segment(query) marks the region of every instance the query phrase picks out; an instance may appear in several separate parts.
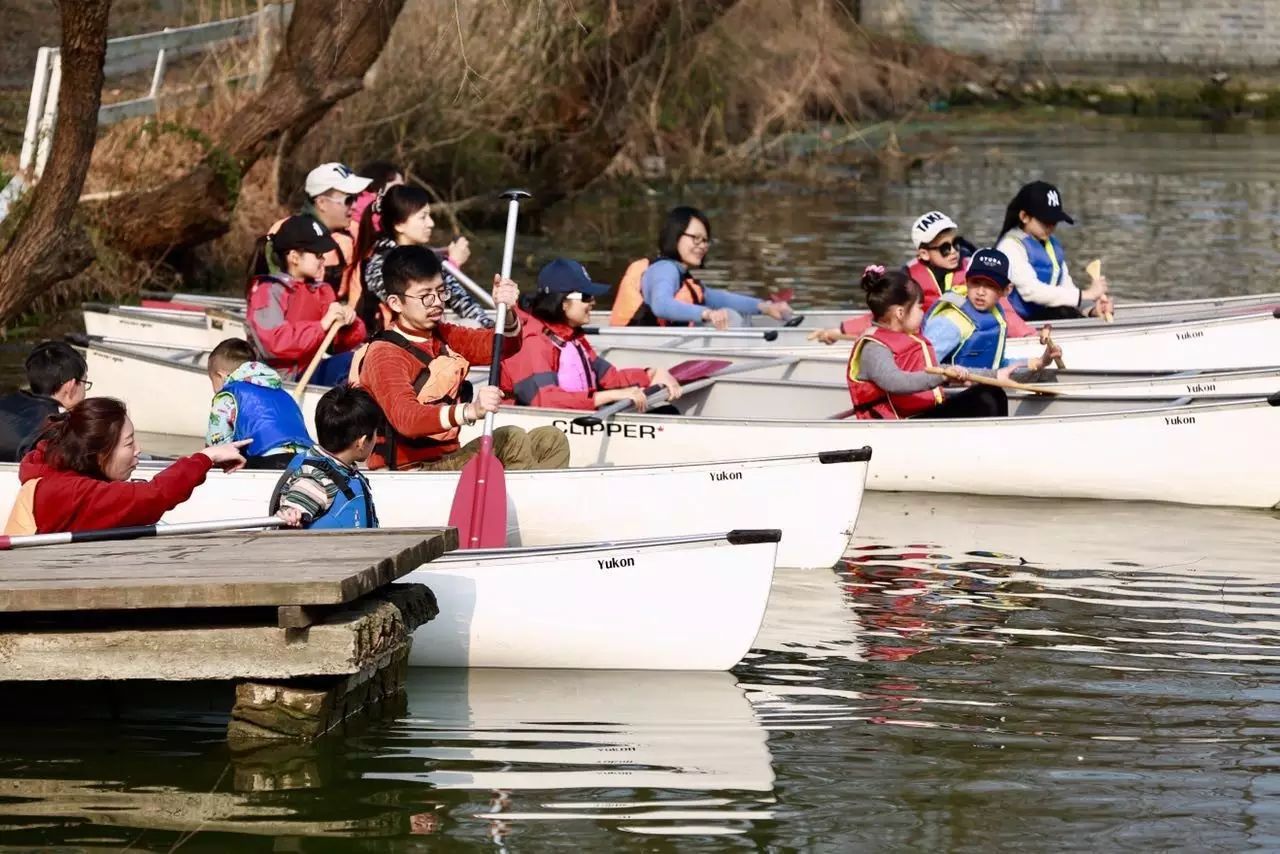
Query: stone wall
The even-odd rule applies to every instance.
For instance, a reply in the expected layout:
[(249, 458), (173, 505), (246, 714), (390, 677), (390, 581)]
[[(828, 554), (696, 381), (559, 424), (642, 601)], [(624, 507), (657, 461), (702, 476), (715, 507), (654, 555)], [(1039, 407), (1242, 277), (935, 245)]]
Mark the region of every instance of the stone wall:
[(898, 34), (962, 52), (985, 56), (998, 61), (1078, 68), (1092, 64), (1115, 66), (1173, 66), (1185, 69), (1247, 69), (1272, 73), (1280, 63), (1280, 0), (860, 0), (861, 23), (871, 30)]

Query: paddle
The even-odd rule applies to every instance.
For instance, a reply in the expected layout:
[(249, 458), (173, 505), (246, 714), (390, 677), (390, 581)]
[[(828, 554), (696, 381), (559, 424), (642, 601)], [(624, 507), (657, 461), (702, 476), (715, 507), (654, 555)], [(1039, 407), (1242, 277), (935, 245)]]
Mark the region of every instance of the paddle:
[[(729, 375), (794, 364), (800, 357), (791, 356), (761, 361), (754, 361), (736, 365), (726, 360), (706, 359), (690, 360), (677, 364), (668, 370), (686, 390), (695, 390)], [(606, 419), (633, 406), (634, 402), (630, 399), (624, 399), (603, 406), (588, 415), (579, 416), (571, 421), (575, 425), (589, 427), (600, 425)], [(666, 389), (658, 384), (644, 389), (647, 398), (661, 393), (660, 397), (650, 402), (660, 403), (666, 400)]]
[[(1095, 259), (1087, 265), (1085, 269), (1091, 280), (1091, 282), (1095, 282), (1101, 275), (1101, 259)], [(1115, 320), (1112, 311), (1107, 311), (1103, 313), (1103, 321), (1110, 324)]]
[[(1046, 347), (1046, 352), (1053, 347), (1053, 343), (1051, 335), (1051, 324), (1046, 324), (1039, 330), (1039, 340), (1041, 344)], [(1065, 369), (1065, 365), (1062, 357), (1054, 357), (1053, 361), (1058, 369)]]
[[(597, 335), (603, 332), (622, 335), (633, 335), (641, 337), (686, 337), (688, 327), (674, 327), (673, 331), (660, 327), (609, 327), (587, 326), (582, 328), (583, 333), (589, 335)], [(739, 329), (727, 330), (710, 330), (705, 333), (716, 338), (774, 341), (779, 337), (777, 328), (759, 332), (753, 332)]]
[[(505, 545), (507, 516), (505, 480), (503, 467), (493, 454), (494, 413), (486, 413), (479, 452), (464, 466), (455, 494), (448, 524), (458, 529), (460, 549), (497, 548)], [(522, 190), (509, 190), (501, 195), (509, 202), (501, 275), (504, 280), (511, 276), (519, 205), (521, 199), (530, 198), (531, 194)], [(503, 332), (506, 320), (506, 304), (498, 303), (488, 384), (497, 387), (500, 383), (500, 363), (504, 340)]]
[(149, 537), (163, 537), (241, 529), (273, 528), (283, 526), (283, 520), (275, 516), (206, 522), (197, 522), (162, 525), (133, 526), (87, 531), (17, 536), (0, 536), (0, 550), (7, 550), (50, 545), (127, 540)]
[(485, 307), (491, 309), (495, 308), (492, 296), (484, 291), (479, 285), (445, 257), (442, 261), (442, 265), (447, 272), (456, 279)]
[(314, 355), (310, 363), (300, 378), (293, 392), (294, 399), (301, 405), (306, 388), (328, 349), (341, 327), (340, 320), (335, 320), (328, 330), (319, 348)]
[[(969, 381), (979, 384), (1034, 393), (1044, 395), (1060, 395), (1060, 391), (1046, 387), (1031, 385), (997, 377), (988, 377), (974, 374), (970, 374)], [(946, 375), (945, 368), (934, 366), (925, 367), (925, 372), (936, 375)]]

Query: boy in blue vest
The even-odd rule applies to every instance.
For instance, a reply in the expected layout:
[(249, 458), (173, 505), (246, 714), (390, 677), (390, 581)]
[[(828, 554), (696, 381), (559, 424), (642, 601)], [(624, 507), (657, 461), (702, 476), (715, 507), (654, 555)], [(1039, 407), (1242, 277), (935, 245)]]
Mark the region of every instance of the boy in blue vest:
[(923, 327), (924, 335), (933, 345), (940, 363), (994, 372), (1006, 378), (1016, 368), (1025, 368), (1028, 376), (1042, 370), (1054, 357), (1061, 357), (1061, 349), (1051, 344), (1043, 355), (1014, 363), (1004, 356), (1009, 322), (1000, 304), (1001, 297), (1006, 296), (1010, 284), (1008, 258), (1000, 250), (985, 248), (974, 252), (965, 280), (966, 294), (962, 296), (954, 290), (944, 293), (929, 313)]
[(284, 469), (297, 452), (308, 449), (313, 443), (298, 403), (283, 388), (281, 377), (275, 370), (257, 360), (251, 345), (243, 339), (229, 338), (219, 343), (209, 355), (207, 371), (214, 391), (205, 442), (209, 446), (247, 439), (253, 440), (246, 450), (246, 467), (260, 469)]
[(372, 455), (377, 434), (386, 418), (368, 391), (344, 384), (331, 388), (318, 402), (316, 416), (319, 444), (295, 455), (276, 486), (270, 505), (270, 513), (297, 513), (302, 527), (317, 529), (343, 529), (376, 528), (378, 524), (369, 483), (358, 467)]

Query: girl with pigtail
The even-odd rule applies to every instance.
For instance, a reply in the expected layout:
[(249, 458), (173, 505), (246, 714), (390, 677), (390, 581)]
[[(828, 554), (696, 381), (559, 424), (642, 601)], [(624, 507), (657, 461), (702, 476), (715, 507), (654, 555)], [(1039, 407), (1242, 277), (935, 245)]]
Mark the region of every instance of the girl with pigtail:
[[(355, 255), (362, 260), (361, 271), (363, 292), (357, 311), (367, 324), (375, 324), (380, 330), (389, 318), (389, 310), (380, 307), (386, 296), (382, 278), (382, 268), (386, 255), (397, 246), (426, 246), (431, 236), (435, 224), (430, 215), (430, 198), (427, 192), (419, 187), (401, 184), (385, 187), (363, 212)], [(446, 293), (445, 306), (461, 318), (473, 321), (484, 328), (492, 328), (494, 324), (485, 307), (479, 304), (455, 278), (446, 272), (444, 278)], [(465, 237), (457, 237), (446, 249), (432, 250), (459, 268), (470, 258), (469, 243)]]
[(854, 344), (848, 365), (847, 378), (856, 417), (860, 419), (945, 418), (996, 417), (1008, 415), (1008, 400), (1002, 389), (981, 385), (973, 386), (953, 394), (945, 394), (943, 388), (948, 382), (964, 385), (973, 374), (991, 375), (995, 373), (947, 365), (942, 367), (943, 375), (928, 373), (925, 368), (938, 367), (939, 361), (932, 345), (921, 333), (923, 293), (919, 285), (901, 270), (887, 271), (882, 265), (870, 265), (864, 271), (860, 283), (873, 319), (872, 325)]

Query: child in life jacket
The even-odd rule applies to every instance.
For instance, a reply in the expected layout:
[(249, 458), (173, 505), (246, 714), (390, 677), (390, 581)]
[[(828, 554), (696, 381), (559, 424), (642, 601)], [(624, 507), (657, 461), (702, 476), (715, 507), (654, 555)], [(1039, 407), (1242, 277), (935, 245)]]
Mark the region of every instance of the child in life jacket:
[(1063, 210), (1059, 189), (1047, 182), (1035, 181), (1022, 186), (1008, 206), (996, 247), (1009, 258), (1009, 276), (1014, 288), (1010, 296), (1011, 305), (1022, 318), (1036, 320), (1103, 316), (1112, 310), (1105, 277), (1100, 276), (1085, 290), (1077, 287), (1070, 273), (1065, 251), (1055, 235), (1056, 227), (1063, 222), (1074, 225), (1074, 219)]
[(270, 512), (295, 511), (303, 528), (328, 529), (378, 528), (378, 521), (369, 482), (359, 468), (372, 454), (377, 434), (384, 417), (376, 402), (362, 389), (343, 384), (332, 388), (317, 402), (316, 421), (319, 442), (292, 457), (271, 498)]
[(610, 315), (610, 324), (616, 326), (711, 326), (717, 329), (748, 325), (746, 318), (763, 313), (781, 322), (793, 313), (787, 302), (767, 300), (704, 286), (691, 272), (703, 266), (710, 247), (711, 229), (707, 215), (694, 208), (680, 205), (669, 212), (659, 235), (659, 256), (651, 262), (646, 259), (635, 261), (628, 267), (619, 286)]
[(925, 371), (939, 364), (933, 346), (920, 333), (923, 295), (920, 286), (903, 272), (874, 265), (865, 269), (861, 282), (874, 323), (854, 344), (848, 365), (847, 378), (856, 418), (867, 419), (995, 417), (1008, 415), (1008, 400), (1002, 389), (981, 385), (971, 387), (952, 395), (945, 395), (942, 387), (949, 381), (965, 383), (972, 372), (959, 366), (946, 366), (940, 376)]
[(229, 338), (219, 343), (209, 355), (207, 369), (213, 392), (205, 444), (212, 446), (245, 439), (253, 440), (246, 450), (246, 469), (284, 469), (296, 453), (310, 447), (313, 443), (298, 403), (284, 388), (279, 373), (257, 360), (251, 345), (243, 339)]
[[(921, 287), (922, 294), (922, 308), (926, 316), (944, 294), (954, 291), (963, 297), (970, 258), (975, 248), (959, 234), (959, 226), (944, 212), (934, 210), (926, 213), (915, 220), (910, 229), (910, 237), (917, 256), (905, 266), (904, 272)], [(808, 340), (829, 344), (860, 335), (872, 325), (872, 318), (868, 313), (844, 320), (838, 328), (818, 330), (808, 335)], [(1035, 334), (1035, 330), (1018, 317), (1011, 306), (1005, 305), (1005, 314), (1018, 318), (1009, 324), (1009, 337), (1025, 337)]]
[(332, 386), (346, 378), (352, 358), (351, 353), (366, 337), (365, 327), (350, 307), (338, 301), (333, 288), (322, 280), (325, 254), (335, 248), (334, 240), (318, 221), (308, 215), (288, 218), (270, 238), (270, 251), (274, 252), (284, 274), (257, 276), (250, 281), (247, 291), (247, 321), (252, 337), (261, 348), (267, 365), (291, 377), (300, 377), (323, 342), (329, 328), (337, 322), (341, 327), (330, 349), (333, 354), (323, 360), (311, 380), (315, 385)]
[(1009, 286), (1007, 257), (997, 249), (978, 249), (973, 255), (967, 273), (964, 297), (957, 290), (944, 293), (927, 315), (924, 325), (924, 336), (933, 346), (941, 363), (973, 369), (993, 369), (1001, 377), (1011, 377), (1019, 381), (1029, 381), (1055, 357), (1061, 357), (1061, 349), (1051, 344), (1043, 355), (1014, 363), (1005, 357), (1009, 311), (1001, 304), (1001, 297), (1007, 293)]
[(501, 363), (501, 382), (504, 392), (520, 405), (583, 410), (591, 410), (622, 399), (632, 400), (638, 413), (647, 410), (646, 386), (655, 385), (665, 386), (670, 400), (678, 399), (682, 388), (666, 369), (619, 368), (596, 354), (582, 328), (589, 323), (596, 298), (607, 293), (610, 286), (593, 283), (581, 263), (560, 257), (546, 264), (538, 274), (537, 289), (523, 304), (523, 340), (520, 350)]

